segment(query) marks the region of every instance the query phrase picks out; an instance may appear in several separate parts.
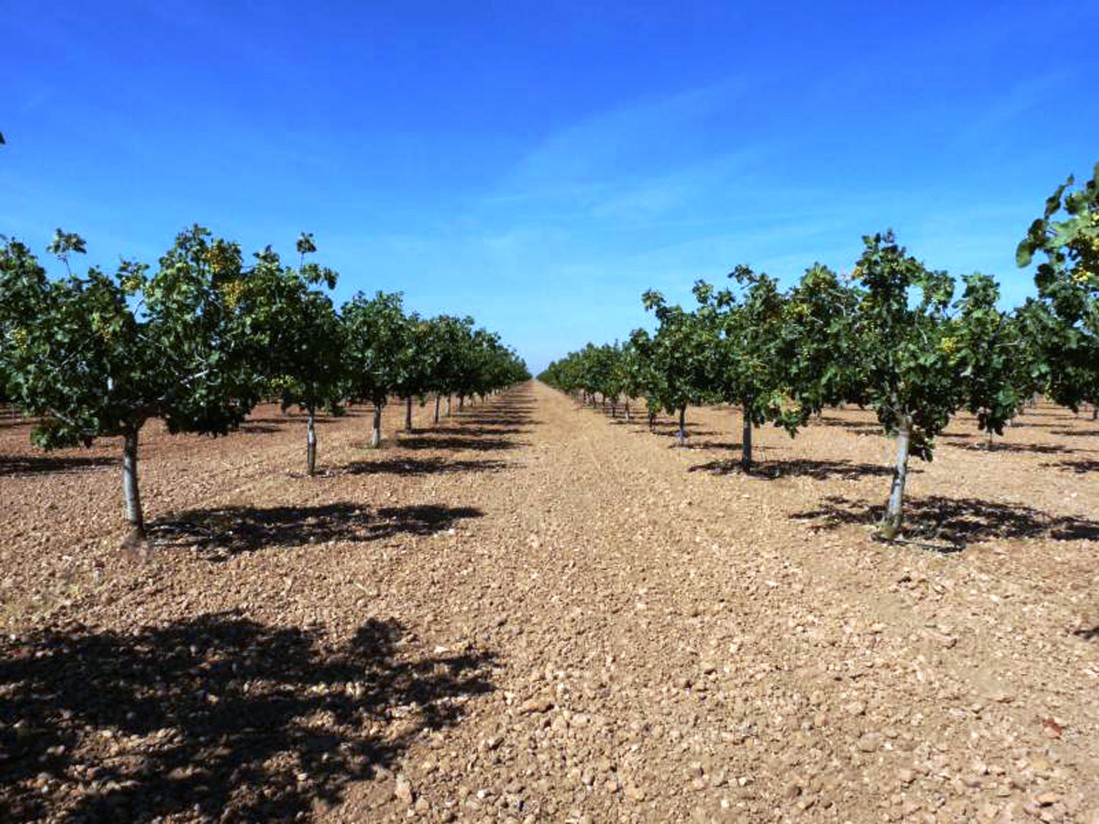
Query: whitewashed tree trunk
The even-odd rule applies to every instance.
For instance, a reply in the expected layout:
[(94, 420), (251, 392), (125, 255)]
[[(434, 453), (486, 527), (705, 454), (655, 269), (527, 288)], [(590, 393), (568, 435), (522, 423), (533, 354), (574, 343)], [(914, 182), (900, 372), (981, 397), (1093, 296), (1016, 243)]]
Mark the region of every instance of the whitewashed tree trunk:
[(139, 429), (135, 427), (126, 431), (124, 435), (123, 454), (123, 487), (126, 519), (130, 525), (133, 537), (144, 539), (145, 531), (138, 479), (138, 435)]
[(743, 418), (742, 425), (742, 443), (741, 468), (745, 473), (750, 472), (752, 464), (752, 443), (753, 429), (749, 409), (751, 403), (750, 399), (745, 399), (742, 405)]
[(907, 415), (901, 417), (898, 427), (896, 460), (890, 495), (886, 512), (881, 523), (881, 537), (892, 540), (901, 533), (903, 515), (902, 506), (907, 473), (907, 463), (909, 454), (911, 434), (911, 418)]
[(307, 440), (307, 474), (311, 476), (315, 474), (316, 462), (316, 455), (317, 439), (315, 425), (315, 414), (311, 407), (308, 411)]

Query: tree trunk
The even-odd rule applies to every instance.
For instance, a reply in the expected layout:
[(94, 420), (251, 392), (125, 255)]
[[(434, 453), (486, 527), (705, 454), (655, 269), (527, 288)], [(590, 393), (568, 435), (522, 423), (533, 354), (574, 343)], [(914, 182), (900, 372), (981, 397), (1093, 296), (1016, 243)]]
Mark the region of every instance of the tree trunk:
[(901, 533), (903, 496), (905, 486), (911, 434), (911, 419), (905, 415), (901, 419), (897, 434), (897, 448), (896, 461), (890, 494), (886, 513), (881, 522), (880, 535), (889, 540), (895, 539)]
[(611, 415), (612, 419), (616, 418), (617, 405), (616, 401), (612, 400), (610, 404), (611, 411)]
[(656, 414), (652, 412), (648, 412), (648, 428), (650, 433), (654, 431), (656, 416)]
[(315, 474), (316, 460), (316, 450), (317, 440), (315, 426), (315, 414), (313, 409), (309, 409), (308, 414), (307, 437), (307, 473), (310, 477)]
[(451, 417), (452, 397), (449, 393), (446, 398), (446, 409), (445, 411), (446, 417)]
[(685, 446), (687, 437), (685, 426), (685, 417), (686, 407), (684, 406), (679, 409), (679, 421), (677, 437), (679, 447)]
[(131, 528), (131, 537), (142, 541), (146, 537), (142, 507), (140, 499), (138, 477), (138, 438), (139, 428), (135, 427), (126, 431), (124, 435), (123, 454), (123, 487), (126, 518)]
[(411, 432), (413, 428), (412, 424), (413, 412), (413, 400), (411, 396), (406, 398), (405, 409), (405, 432)]
[(459, 395), (458, 398), (459, 399), (458, 406), (458, 410), (461, 411), (464, 409), (464, 405), (465, 395)]
[(752, 443), (753, 429), (749, 409), (751, 403), (750, 399), (745, 399), (742, 405), (743, 418), (742, 425), (742, 452), (740, 464), (742, 471), (746, 473), (751, 472), (752, 462)]
[(371, 441), (372, 448), (380, 448), (381, 438), (382, 412), (383, 406), (375, 402), (373, 412), (373, 423)]
[(624, 413), (626, 422), (629, 423), (631, 419), (629, 400), (627, 399), (624, 404)]
[(440, 412), (441, 396), (436, 392), (435, 399), (434, 412), (434, 416), (433, 421), (435, 425), (438, 425), (440, 418)]

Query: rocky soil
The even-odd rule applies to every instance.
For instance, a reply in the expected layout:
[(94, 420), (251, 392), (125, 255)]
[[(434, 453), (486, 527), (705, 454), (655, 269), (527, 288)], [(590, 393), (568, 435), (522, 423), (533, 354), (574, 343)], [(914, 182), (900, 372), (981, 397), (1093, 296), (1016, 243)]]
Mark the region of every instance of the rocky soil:
[(416, 433), (394, 433), (400, 409), (388, 410), (385, 448), (369, 450), (369, 412), (320, 425), (321, 476), (305, 478), (303, 419), (264, 409), (241, 432), (219, 441), (149, 432), (140, 467), (153, 544), (147, 553), (123, 548), (117, 443), (44, 456), (29, 449), (25, 424), (0, 424), (0, 820), (335, 821), (1099, 821), (1099, 489), (1099, 423), (1048, 405), (1029, 411), (988, 450), (962, 419), (942, 438), (933, 464), (913, 466), (906, 544), (872, 541), (873, 516), (887, 494), (891, 446), (864, 411), (831, 411), (794, 440), (774, 429), (757, 433), (761, 463), (750, 476), (735, 470), (739, 416), (723, 408), (692, 410), (688, 448), (674, 448), (670, 425), (616, 421), (538, 384), (528, 384), (430, 427), (427, 409), (418, 410)]

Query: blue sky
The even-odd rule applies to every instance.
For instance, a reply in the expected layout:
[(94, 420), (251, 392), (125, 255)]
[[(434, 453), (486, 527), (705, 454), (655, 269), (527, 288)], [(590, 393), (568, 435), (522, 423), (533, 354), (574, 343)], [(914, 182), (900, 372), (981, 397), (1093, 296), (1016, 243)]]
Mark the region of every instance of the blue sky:
[(56, 226), (81, 233), (89, 242), (88, 262), (109, 266), (121, 255), (154, 262), (181, 227), (198, 222), (254, 251), (269, 243), (289, 254), (300, 231), (314, 231), (322, 262), (340, 271), (339, 300), (358, 290), (402, 290), (409, 306), (425, 313), (469, 313), (517, 347), (533, 368), (590, 340), (606, 342), (648, 322), (639, 295), (650, 286), (684, 302), (695, 278), (719, 279), (741, 261), (791, 282), (815, 260), (848, 271), (861, 250), (860, 235), (892, 227), (909, 250), (934, 268), (994, 273), (1012, 305), (1030, 292), (1030, 275), (1014, 267), (1014, 247), (1050, 192), (1071, 172), (1084, 177), (1099, 158), (1098, 55), (1085, 41), (1099, 26), (1099, 3), (953, 3), (435, 2), (290, 4), (273, 2), (38, 3), (0, 0), (0, 128), (9, 143), (0, 150), (0, 230), (42, 249)]

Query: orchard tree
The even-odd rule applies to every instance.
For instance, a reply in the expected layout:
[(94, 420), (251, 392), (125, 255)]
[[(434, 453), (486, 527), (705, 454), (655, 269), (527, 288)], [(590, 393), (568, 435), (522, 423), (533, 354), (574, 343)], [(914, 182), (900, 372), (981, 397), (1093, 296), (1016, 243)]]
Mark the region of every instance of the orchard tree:
[(771, 422), (784, 427), (793, 435), (804, 420), (801, 407), (790, 401), (788, 370), (791, 354), (788, 343), (792, 336), (784, 298), (775, 279), (765, 274), (756, 273), (748, 266), (740, 265), (729, 275), (739, 286), (738, 292), (728, 289), (717, 291), (702, 280), (695, 284), (694, 293), (700, 304), (700, 321), (707, 328), (710, 339), (708, 344), (707, 385), (712, 394), (728, 403), (739, 405), (742, 411), (741, 469), (745, 472), (751, 471), (753, 428)]
[(531, 378), (525, 364), (514, 351), (503, 345), (498, 334), (478, 329), (474, 334), (473, 367), (471, 372), (472, 378), (468, 385), (471, 396), (476, 395), (483, 399), (491, 393)]
[(865, 405), (865, 375), (852, 333), (859, 297), (851, 285), (826, 266), (816, 263), (805, 271), (801, 279), (788, 293), (785, 306), (787, 321), (784, 328), (788, 337), (784, 354), (786, 379), (791, 397), (800, 408), (802, 416), (819, 415), (826, 406), (834, 406), (846, 402)]
[(551, 362), (543, 372), (539, 374), (538, 379), (576, 399), (577, 394), (580, 390), (580, 352), (570, 352), (564, 358)]
[[(584, 396), (594, 410), (599, 404), (600, 391), (606, 386), (607, 379), (606, 375), (609, 365), (601, 353), (599, 347), (592, 343), (590, 343), (580, 350), (580, 389), (584, 391)], [(606, 402), (606, 396), (602, 400)]]
[(1041, 304), (1029, 307), (1029, 317), (1035, 329), (1041, 332), (1040, 342), (1049, 368), (1049, 391), (1052, 399), (1077, 411), (1082, 402), (1099, 405), (1099, 164), (1095, 164), (1092, 179), (1073, 191), (1074, 178), (1070, 176), (1047, 200), (1043, 216), (1035, 220), (1017, 250), (1017, 263), (1026, 267), (1039, 252), (1044, 258), (1038, 265), (1035, 278)]
[[(865, 248), (853, 274), (861, 286), (852, 331), (854, 349), (859, 352), (865, 379), (865, 400), (873, 407), (887, 434), (896, 438), (896, 461), (887, 508), (881, 524), (881, 536), (890, 540), (900, 536), (903, 519), (903, 502), (909, 455), (931, 461), (935, 437), (945, 428), (952, 414), (974, 396), (958, 346), (959, 337), (968, 334), (966, 327), (950, 320), (949, 312), (954, 286), (953, 279), (945, 272), (929, 270), (897, 244), (891, 232), (864, 237)], [(997, 403), (988, 408), (984, 426), (1002, 427), (1007, 406)], [(999, 389), (991, 380), (978, 392), (986, 400)]]
[(465, 398), (479, 394), (486, 394), (494, 388), (493, 363), (503, 350), (498, 334), (479, 328), (473, 330), (462, 346), (458, 372), (454, 390), (459, 399), (459, 409), (463, 409)]
[(958, 312), (942, 345), (946, 354), (954, 359), (962, 379), (964, 408), (976, 417), (979, 429), (987, 435), (989, 445), (993, 434), (1003, 435), (1003, 426), (1014, 417), (1027, 399), (1040, 389), (1045, 376), (1044, 366), (1027, 340), (1026, 329), (1017, 316), (1000, 310), (997, 305), (1000, 295), (999, 286), (991, 276), (977, 273), (964, 277), (965, 289), (955, 307)]
[(617, 417), (617, 409), (624, 391), (624, 375), (622, 363), (622, 351), (617, 341), (613, 344), (605, 344), (599, 348), (599, 357), (602, 376), (602, 382), (600, 391), (604, 399), (610, 406), (612, 420)]
[(428, 344), (431, 360), (434, 365), (434, 372), (430, 377), (428, 389), (435, 394), (434, 423), (439, 424), (441, 398), (445, 396), (447, 400), (447, 414), (450, 414), (450, 396), (457, 391), (463, 381), (463, 370), (468, 348), (472, 339), (473, 319), (469, 317), (458, 318), (454, 316), (442, 315), (431, 320)]
[(431, 325), (414, 312), (407, 319), (407, 328), (405, 346), (401, 355), (402, 366), (399, 371), (399, 379), (394, 387), (394, 392), (405, 404), (404, 431), (411, 432), (413, 428), (412, 421), (414, 400), (418, 398), (422, 404), (429, 389), (432, 375), (436, 368), (436, 355), (431, 345)]
[(646, 405), (646, 415), (649, 431), (653, 430), (657, 416), (663, 407), (662, 399), (668, 396), (665, 375), (657, 368), (655, 356), (655, 341), (648, 331), (643, 329), (636, 329), (631, 334), (629, 343), (637, 354), (638, 362), (638, 386), (645, 399)]
[(618, 362), (618, 367), (624, 403), (624, 414), (627, 422), (631, 421), (631, 401), (645, 394), (646, 364), (643, 353), (631, 337), (622, 345)]
[(122, 438), (124, 511), (134, 539), (144, 539), (145, 526), (138, 481), (139, 435), (149, 418), (162, 417), (169, 431), (223, 435), (240, 424), (257, 399), (259, 385), (249, 360), (251, 350), (247, 321), (233, 299), (242, 276), (240, 248), (197, 226), (181, 233), (152, 276), (144, 265), (124, 260), (111, 275), (94, 268), (82, 277), (72, 274), (69, 258), (86, 250), (81, 237), (59, 230), (49, 248), (70, 270), (65, 278), (53, 280), (25, 245), (8, 239), (0, 250), (0, 329), (4, 336), (2, 350), (14, 403), (24, 412), (38, 419), (31, 438), (44, 449), (90, 444), (99, 437)]
[(650, 395), (657, 404), (670, 414), (676, 414), (678, 422), (677, 440), (681, 447), (686, 441), (685, 417), (687, 405), (700, 403), (707, 398), (708, 370), (712, 339), (698, 314), (685, 311), (681, 307), (668, 305), (660, 292), (649, 290), (642, 295), (644, 307), (654, 313), (660, 322), (649, 348), (652, 366), (656, 378), (650, 388)]
[(377, 449), (381, 443), (382, 412), (391, 394), (398, 390), (407, 376), (410, 327), (403, 310), (403, 302), (401, 293), (386, 293), (379, 291), (372, 300), (359, 293), (341, 309), (348, 347), (346, 359), (349, 397), (356, 402), (368, 401), (373, 405), (372, 446)]
[(306, 468), (308, 476), (315, 475), (317, 451), (316, 414), (323, 410), (335, 415), (342, 413), (344, 335), (330, 297), (317, 287), (335, 288), (337, 273), (305, 261), (306, 255), (317, 251), (311, 234), (303, 234), (296, 244), (300, 255), (299, 270), (283, 266), (278, 255), (269, 247), (255, 255), (256, 263), (240, 282), (236, 298), (252, 318), (253, 359), (268, 391), (279, 396), (283, 410), (295, 405), (307, 415)]

